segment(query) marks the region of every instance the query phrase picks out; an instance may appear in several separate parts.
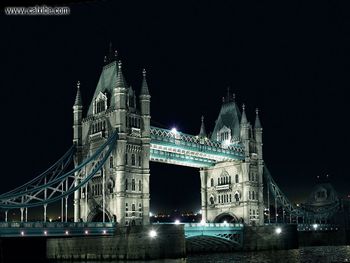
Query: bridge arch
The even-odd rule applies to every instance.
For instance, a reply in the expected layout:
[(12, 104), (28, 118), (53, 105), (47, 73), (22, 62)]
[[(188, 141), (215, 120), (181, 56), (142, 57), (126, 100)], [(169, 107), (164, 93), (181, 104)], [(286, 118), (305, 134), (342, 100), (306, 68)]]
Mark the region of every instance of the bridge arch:
[(105, 222), (112, 222), (116, 219), (106, 210), (104, 212), (101, 208), (97, 207), (97, 208), (91, 211), (88, 216), (87, 221), (90, 222), (102, 222), (103, 220), (103, 212), (105, 215)]
[(236, 223), (240, 222), (239, 218), (237, 216), (230, 212), (223, 212), (215, 217), (214, 222), (215, 223), (223, 223), (225, 220), (228, 223)]

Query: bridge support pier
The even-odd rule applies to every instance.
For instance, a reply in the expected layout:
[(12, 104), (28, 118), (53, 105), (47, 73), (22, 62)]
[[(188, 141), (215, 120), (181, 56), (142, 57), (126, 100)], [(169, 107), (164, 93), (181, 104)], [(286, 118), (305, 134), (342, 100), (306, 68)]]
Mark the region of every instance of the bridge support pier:
[(207, 222), (207, 176), (205, 168), (200, 170), (201, 188), (201, 204), (202, 216), (202, 220), (203, 222)]

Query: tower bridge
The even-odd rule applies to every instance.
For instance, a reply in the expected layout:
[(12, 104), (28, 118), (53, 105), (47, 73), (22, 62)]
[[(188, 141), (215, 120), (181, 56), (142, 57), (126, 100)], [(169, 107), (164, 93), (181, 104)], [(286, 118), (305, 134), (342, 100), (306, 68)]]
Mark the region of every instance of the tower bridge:
[[(150, 193), (149, 188), (150, 173), (149, 162), (158, 162), (199, 168), (201, 184), (202, 224), (225, 223), (220, 231), (220, 225), (212, 225), (212, 229), (201, 230), (197, 227), (184, 227), (188, 238), (204, 232), (217, 237), (231, 240), (232, 234), (237, 234), (244, 225), (264, 225), (265, 206), (268, 208), (268, 223), (271, 223), (270, 203), (274, 198), (275, 206), (280, 205), (289, 217), (289, 222), (298, 222), (298, 218), (302, 217), (304, 222), (312, 223), (316, 220), (327, 219), (339, 209), (339, 203), (334, 202), (325, 209), (311, 210), (294, 206), (282, 192), (267, 169), (263, 159), (262, 127), (257, 109), (254, 126), (247, 119), (244, 104), (241, 111), (237, 105), (234, 95), (229, 93), (225, 96), (211, 136), (207, 136), (203, 116), (199, 134), (191, 135), (176, 131), (150, 126), (151, 113), (150, 108), (151, 98), (144, 69), (138, 106), (136, 92), (126, 82), (123, 75), (121, 62), (115, 56), (109, 57), (104, 67), (85, 117), (83, 117), (83, 103), (81, 97), (80, 83), (77, 84), (77, 92), (73, 108), (73, 146), (57, 162), (44, 172), (30, 181), (6, 193), (0, 194), (0, 207), (5, 214), (5, 221), (0, 227), (0, 237), (15, 231), (19, 236), (26, 228), (31, 233), (44, 233), (50, 229), (47, 221), (47, 206), (58, 201), (61, 205), (61, 223), (67, 222), (69, 198), (74, 200), (74, 224), (52, 227), (54, 233), (66, 234), (63, 229), (75, 229), (70, 233), (80, 233), (78, 229), (88, 229), (88, 233), (107, 234), (107, 227), (149, 224)], [(23, 224), (28, 221), (28, 210), (32, 207), (43, 207), (43, 225)], [(18, 225), (12, 225), (8, 222), (8, 210), (19, 209), (22, 217)], [(85, 224), (98, 221), (105, 223), (109, 222), (113, 225), (104, 225), (100, 228), (90, 225), (91, 229)], [(70, 169), (70, 163), (74, 163), (74, 168)], [(38, 231), (33, 230), (36, 226)]]

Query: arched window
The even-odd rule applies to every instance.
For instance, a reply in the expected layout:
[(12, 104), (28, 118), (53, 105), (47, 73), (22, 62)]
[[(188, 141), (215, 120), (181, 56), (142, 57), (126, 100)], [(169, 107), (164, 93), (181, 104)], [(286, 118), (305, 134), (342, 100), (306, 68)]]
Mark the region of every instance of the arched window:
[(232, 195), (231, 194), (229, 195), (230, 201), (231, 203), (232, 201)]
[(126, 179), (125, 182), (125, 190), (128, 190), (128, 179)]
[(215, 179), (211, 178), (211, 187), (215, 186), (214, 185), (214, 180)]
[(239, 196), (237, 192), (234, 197), (235, 197), (235, 201), (238, 202), (239, 202)]
[(132, 179), (132, 191), (135, 191), (135, 179)]
[(141, 180), (139, 180), (139, 191), (142, 191), (142, 187)]
[(135, 154), (132, 154), (131, 159), (132, 157), (132, 161), (131, 165), (133, 165), (134, 167), (135, 163)]
[(235, 176), (235, 183), (239, 183), (239, 178), (237, 173)]
[(113, 168), (113, 156), (110, 156), (110, 168)]
[(218, 178), (218, 185), (220, 185), (220, 178)]
[(252, 199), (255, 200), (255, 193), (256, 192), (252, 191)]
[(215, 197), (211, 196), (209, 202), (210, 200), (210, 204), (213, 205), (214, 205), (214, 198)]
[(140, 202), (139, 205), (139, 212), (142, 212), (142, 207)]
[(127, 166), (128, 162), (128, 154), (126, 152), (125, 157), (125, 163)]
[(249, 198), (247, 199), (251, 200), (251, 191), (249, 191)]
[(221, 198), (219, 194), (218, 199), (218, 203), (222, 202), (221, 201)]
[(136, 210), (135, 205), (136, 204), (132, 204), (132, 211), (135, 211)]
[(138, 166), (141, 167), (141, 155), (139, 155), (138, 158)]
[(231, 184), (231, 176), (229, 176), (229, 184)]

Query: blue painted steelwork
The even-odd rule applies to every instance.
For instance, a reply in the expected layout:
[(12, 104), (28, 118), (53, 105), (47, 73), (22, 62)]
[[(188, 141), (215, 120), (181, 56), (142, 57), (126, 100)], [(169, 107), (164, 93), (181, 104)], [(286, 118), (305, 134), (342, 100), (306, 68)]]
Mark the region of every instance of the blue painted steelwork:
[(115, 235), (116, 223), (108, 222), (109, 223), (96, 222), (81, 223), (65, 222), (27, 222), (23, 223), (19, 222), (0, 222), (0, 237), (46, 237), (79, 236), (92, 236)]
[(243, 224), (221, 223), (184, 223), (185, 235), (186, 238), (192, 238), (198, 236), (208, 236), (215, 237), (223, 239), (228, 240), (239, 245), (243, 245), (243, 228), (244, 228)]
[[(117, 132), (114, 132), (106, 141), (92, 156), (85, 160), (75, 168), (70, 171), (63, 174), (64, 169), (57, 175), (53, 175), (47, 180), (40, 179), (39, 184), (32, 184), (28, 183), (23, 186), (1, 196), (0, 197), (0, 208), (6, 209), (23, 208), (42, 206), (49, 203), (55, 202), (62, 199), (78, 190), (87, 184), (92, 177), (100, 170), (109, 157), (116, 144), (117, 138)], [(93, 163), (93, 167), (88, 175), (82, 178), (80, 178), (75, 174), (78, 173), (90, 163)], [(69, 165), (63, 165), (63, 168), (65, 168)]]
[(211, 166), (218, 162), (223, 161), (243, 160), (245, 156), (243, 146), (238, 142), (228, 145), (223, 144), (222, 142), (214, 141), (204, 137), (190, 135), (177, 131), (168, 130), (155, 127), (151, 127), (150, 131), (151, 139), (151, 160), (154, 161), (172, 163), (197, 167), (206, 167)]

